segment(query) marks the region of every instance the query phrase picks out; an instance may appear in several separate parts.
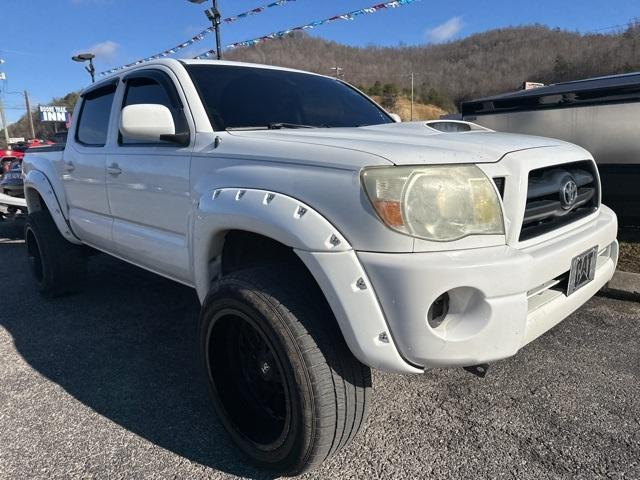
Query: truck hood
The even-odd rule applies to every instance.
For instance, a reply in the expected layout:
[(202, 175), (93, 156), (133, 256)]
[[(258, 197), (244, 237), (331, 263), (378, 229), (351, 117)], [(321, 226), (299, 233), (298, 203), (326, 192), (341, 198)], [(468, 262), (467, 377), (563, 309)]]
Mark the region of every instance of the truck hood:
[(382, 158), (395, 165), (402, 165), (456, 163), (488, 163), (497, 162), (508, 153), (524, 150), (565, 145), (566, 143), (559, 140), (525, 135), (499, 133), (491, 131), (476, 131), (457, 133), (443, 133), (429, 127), (423, 122), (388, 124), (355, 128), (259, 130), (230, 132), (233, 136), (274, 141), (291, 142), (337, 148), (368, 153)]

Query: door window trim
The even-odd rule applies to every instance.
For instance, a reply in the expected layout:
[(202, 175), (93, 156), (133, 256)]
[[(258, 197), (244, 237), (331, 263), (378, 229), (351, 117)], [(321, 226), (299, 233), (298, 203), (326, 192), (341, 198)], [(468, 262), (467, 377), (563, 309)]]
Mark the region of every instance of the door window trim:
[[(117, 92), (117, 88), (120, 80), (117, 78), (106, 82), (105, 82), (87, 89), (81, 93), (80, 97), (81, 103), (75, 123), (73, 138), (76, 144), (90, 148), (103, 148), (107, 145), (109, 138), (109, 132), (111, 124), (113, 109), (113, 104), (115, 100)], [(114, 97), (109, 112), (109, 117), (107, 123), (107, 130), (104, 143), (100, 144), (92, 144), (84, 142), (79, 139), (79, 132), (83, 114), (87, 99), (85, 98), (89, 95), (100, 94), (102, 90), (106, 91), (112, 89)]]

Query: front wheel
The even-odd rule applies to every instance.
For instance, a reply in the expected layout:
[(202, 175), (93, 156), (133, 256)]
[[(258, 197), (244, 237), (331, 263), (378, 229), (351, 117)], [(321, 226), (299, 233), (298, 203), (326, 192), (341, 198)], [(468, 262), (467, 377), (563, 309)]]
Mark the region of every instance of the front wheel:
[(366, 416), (371, 388), (371, 374), (369, 368), (360, 363), (350, 352), (325, 301), (313, 281), (303, 273), (283, 282), (282, 265), (242, 271), (228, 275), (215, 285), (205, 301), (201, 316), (201, 353), (214, 405), (224, 426), (236, 444), (257, 464), (283, 474), (294, 475), (315, 467), (347, 444), (360, 429)]

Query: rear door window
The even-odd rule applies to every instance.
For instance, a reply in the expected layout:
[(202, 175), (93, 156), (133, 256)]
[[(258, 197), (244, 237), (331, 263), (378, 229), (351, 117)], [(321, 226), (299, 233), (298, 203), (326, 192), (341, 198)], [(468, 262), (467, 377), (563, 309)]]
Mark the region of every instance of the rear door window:
[(107, 141), (110, 119), (110, 115), (113, 101), (117, 85), (113, 84), (86, 93), (83, 97), (83, 102), (78, 120), (78, 125), (76, 135), (76, 140), (81, 144), (88, 146), (101, 147), (105, 145)]

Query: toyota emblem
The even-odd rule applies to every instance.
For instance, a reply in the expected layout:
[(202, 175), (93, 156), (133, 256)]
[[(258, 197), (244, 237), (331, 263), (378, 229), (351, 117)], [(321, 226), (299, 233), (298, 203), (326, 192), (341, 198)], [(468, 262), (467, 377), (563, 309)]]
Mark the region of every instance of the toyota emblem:
[(571, 179), (569, 180), (563, 185), (560, 197), (561, 197), (562, 208), (569, 210), (575, 205), (578, 195), (578, 187), (575, 181)]

